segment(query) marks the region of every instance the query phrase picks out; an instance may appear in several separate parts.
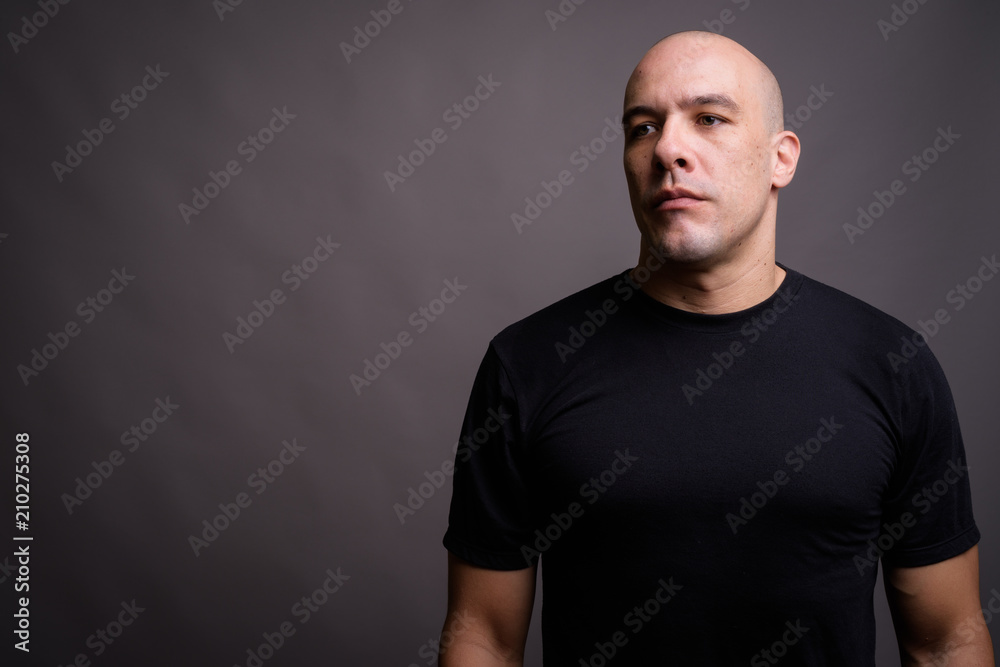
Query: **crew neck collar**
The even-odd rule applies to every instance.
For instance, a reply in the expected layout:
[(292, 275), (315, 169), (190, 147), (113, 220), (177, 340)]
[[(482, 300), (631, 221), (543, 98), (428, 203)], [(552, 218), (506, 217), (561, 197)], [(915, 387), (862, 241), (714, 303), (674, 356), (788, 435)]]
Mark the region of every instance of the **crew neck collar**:
[[(636, 290), (635, 303), (642, 311), (659, 320), (680, 328), (711, 333), (727, 333), (740, 330), (743, 325), (753, 317), (759, 315), (779, 302), (782, 306), (780, 310), (785, 310), (784, 305), (796, 296), (802, 285), (803, 275), (776, 261), (776, 265), (784, 270), (786, 274), (778, 288), (767, 298), (755, 305), (745, 309), (728, 313), (714, 314), (697, 313), (677, 308), (661, 302), (646, 293), (640, 288)], [(622, 272), (621, 276), (627, 281), (631, 282), (629, 276), (630, 268)]]

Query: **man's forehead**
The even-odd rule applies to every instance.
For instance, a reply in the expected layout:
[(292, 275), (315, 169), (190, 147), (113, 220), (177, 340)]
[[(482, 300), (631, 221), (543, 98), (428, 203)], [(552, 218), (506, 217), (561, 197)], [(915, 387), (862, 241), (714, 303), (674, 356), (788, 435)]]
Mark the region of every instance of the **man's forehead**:
[(626, 91), (625, 107), (635, 104), (650, 105), (659, 105), (663, 104), (684, 108), (701, 105), (714, 104), (725, 106), (742, 106), (746, 104), (747, 90), (740, 77), (723, 72), (706, 75), (686, 69), (678, 75), (654, 71), (642, 73), (631, 81)]
[(745, 83), (752, 74), (751, 65), (743, 55), (725, 45), (715, 45), (693, 40), (678, 44), (661, 43), (649, 51), (636, 67), (626, 87), (625, 105), (651, 103), (655, 101), (679, 104), (695, 99), (716, 96), (725, 96), (742, 103), (746, 94)]

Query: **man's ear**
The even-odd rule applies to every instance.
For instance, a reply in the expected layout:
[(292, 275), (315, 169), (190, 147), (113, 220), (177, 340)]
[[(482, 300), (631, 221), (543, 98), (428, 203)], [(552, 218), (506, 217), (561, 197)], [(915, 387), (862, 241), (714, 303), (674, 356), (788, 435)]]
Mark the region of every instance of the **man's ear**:
[(782, 131), (775, 136), (777, 158), (772, 179), (772, 186), (779, 188), (783, 188), (791, 182), (795, 172), (800, 152), (800, 142), (796, 134), (790, 131)]

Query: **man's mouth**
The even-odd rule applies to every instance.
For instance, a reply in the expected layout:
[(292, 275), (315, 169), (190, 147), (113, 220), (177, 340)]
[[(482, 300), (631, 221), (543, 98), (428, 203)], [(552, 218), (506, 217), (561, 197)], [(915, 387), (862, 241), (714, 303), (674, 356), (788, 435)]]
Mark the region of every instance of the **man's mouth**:
[(685, 188), (674, 188), (660, 191), (652, 200), (653, 210), (673, 210), (692, 207), (705, 200), (699, 194)]

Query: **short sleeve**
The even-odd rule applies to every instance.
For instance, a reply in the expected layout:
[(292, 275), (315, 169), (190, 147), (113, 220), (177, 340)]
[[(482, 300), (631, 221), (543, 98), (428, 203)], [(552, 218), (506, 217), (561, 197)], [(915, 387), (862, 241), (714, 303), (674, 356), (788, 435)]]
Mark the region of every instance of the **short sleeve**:
[(522, 545), (529, 543), (534, 528), (527, 456), (519, 424), (518, 405), (513, 387), (494, 348), (491, 343), (478, 370), (463, 422), (455, 461), (454, 484), (449, 516), (449, 526), (443, 540), (444, 546), (457, 556), (477, 566), (498, 570), (515, 570), (533, 566), (535, 561), (522, 555)]
[(928, 348), (924, 347), (912, 359), (896, 368), (902, 382), (901, 431), (902, 440), (897, 464), (890, 487), (890, 497), (884, 508), (880, 539), (893, 542), (882, 558), (888, 566), (913, 567), (940, 562), (965, 552), (979, 541), (980, 535), (974, 520), (971, 496), (969, 468), (953, 398), (942, 368)]

